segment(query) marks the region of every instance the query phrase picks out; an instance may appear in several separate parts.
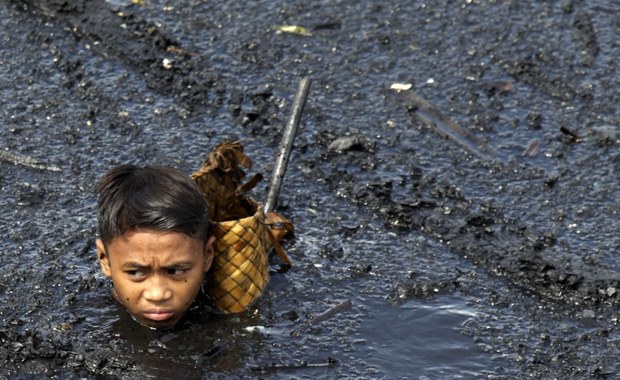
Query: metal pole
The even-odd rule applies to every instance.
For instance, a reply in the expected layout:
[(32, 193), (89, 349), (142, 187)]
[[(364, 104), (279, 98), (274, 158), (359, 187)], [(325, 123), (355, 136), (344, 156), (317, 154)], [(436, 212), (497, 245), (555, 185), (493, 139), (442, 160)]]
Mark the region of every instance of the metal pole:
[(300, 82), (293, 101), (291, 113), (284, 130), (282, 139), (279, 148), (269, 187), (267, 198), (264, 209), (265, 213), (274, 211), (276, 206), (279, 192), (286, 169), (301, 116), (305, 104), (311, 81), (308, 77), (304, 77)]

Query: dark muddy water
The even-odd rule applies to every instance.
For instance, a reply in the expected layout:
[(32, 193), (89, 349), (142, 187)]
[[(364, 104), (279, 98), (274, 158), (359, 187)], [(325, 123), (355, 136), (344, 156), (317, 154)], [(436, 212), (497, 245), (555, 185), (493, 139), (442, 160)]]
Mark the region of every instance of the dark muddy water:
[[(141, 6), (125, 1), (60, 1), (26, 0), (0, 2), (0, 206), (4, 214), (0, 223), (0, 374), (4, 376), (66, 376), (273, 378), (609, 378), (618, 377), (620, 280), (619, 252), (620, 94), (620, 25), (618, 4), (606, 1), (537, 1), (357, 2), (266, 2), (146, 1)], [(296, 237), (285, 245), (294, 267), (281, 274), (275, 262), (268, 292), (248, 313), (224, 318), (197, 304), (187, 321), (174, 331), (157, 332), (140, 328), (111, 300), (108, 283), (95, 264), (95, 180), (111, 166), (124, 162), (170, 164), (190, 173), (214, 145), (225, 139), (241, 140), (255, 164), (252, 172), (271, 173), (276, 147), (299, 79), (306, 74), (314, 80), (280, 199), (280, 211), (296, 223)], [(353, 306), (316, 325), (305, 326), (312, 318), (349, 299)], [(309, 37), (275, 31), (277, 25), (301, 25), (311, 33)], [(401, 94), (389, 88), (395, 83), (412, 85)], [(266, 180), (253, 194), (262, 199), (266, 193)]]

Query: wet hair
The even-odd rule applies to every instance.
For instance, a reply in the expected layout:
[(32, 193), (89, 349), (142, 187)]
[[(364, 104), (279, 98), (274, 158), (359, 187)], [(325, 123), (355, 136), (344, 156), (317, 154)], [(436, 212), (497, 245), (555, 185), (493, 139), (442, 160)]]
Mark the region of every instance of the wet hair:
[(189, 176), (176, 169), (160, 166), (150, 166), (142, 167), (126, 164), (111, 169), (98, 181), (97, 190), (99, 194), (98, 207), (98, 221), (99, 235), (105, 245), (126, 232), (139, 228), (146, 228), (162, 231), (180, 232), (204, 241), (208, 239), (209, 216), (207, 210), (207, 200), (198, 186)]

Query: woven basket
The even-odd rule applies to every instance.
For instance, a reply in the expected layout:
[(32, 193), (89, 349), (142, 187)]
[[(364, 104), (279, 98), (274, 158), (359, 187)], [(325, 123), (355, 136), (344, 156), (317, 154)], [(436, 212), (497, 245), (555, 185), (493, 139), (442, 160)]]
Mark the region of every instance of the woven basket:
[(292, 224), (283, 217), (275, 213), (265, 214), (261, 205), (246, 194), (262, 177), (259, 174), (243, 185), (242, 180), (245, 175), (241, 167), (251, 168), (251, 160), (243, 154), (243, 147), (237, 142), (224, 142), (216, 147), (199, 170), (191, 175), (205, 195), (209, 206), (209, 213), (212, 223), (212, 235), (216, 238), (214, 246), (215, 254), (212, 266), (207, 276), (207, 292), (215, 304), (223, 313), (237, 313), (243, 311), (262, 295), (269, 281), (268, 253), (273, 247), (285, 265), (290, 266), (290, 261), (278, 242), (280, 238), (293, 230)]

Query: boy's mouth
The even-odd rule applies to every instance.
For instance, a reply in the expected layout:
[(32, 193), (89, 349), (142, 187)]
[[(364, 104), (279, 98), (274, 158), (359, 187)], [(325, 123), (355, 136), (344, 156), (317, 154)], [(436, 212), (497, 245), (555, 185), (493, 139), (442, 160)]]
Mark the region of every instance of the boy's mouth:
[(167, 310), (148, 310), (144, 312), (143, 313), (144, 317), (150, 320), (157, 321), (164, 321), (169, 319), (173, 317), (174, 316), (174, 312)]

